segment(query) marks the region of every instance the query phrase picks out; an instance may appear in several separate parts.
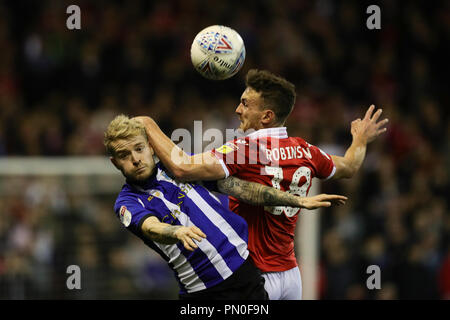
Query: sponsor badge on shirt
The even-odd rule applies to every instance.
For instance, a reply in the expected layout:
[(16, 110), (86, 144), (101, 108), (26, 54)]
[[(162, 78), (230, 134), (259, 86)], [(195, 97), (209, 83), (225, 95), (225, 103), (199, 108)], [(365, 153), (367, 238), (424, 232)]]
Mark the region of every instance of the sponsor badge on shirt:
[(237, 146), (231, 143), (226, 143), (228, 144), (223, 145), (220, 147), (216, 149), (216, 151), (222, 153), (222, 154), (226, 154), (232, 152), (237, 149), (238, 149)]
[(119, 212), (120, 220), (123, 224), (126, 228), (127, 227), (130, 225), (132, 216), (129, 210), (127, 210), (126, 206), (121, 206)]

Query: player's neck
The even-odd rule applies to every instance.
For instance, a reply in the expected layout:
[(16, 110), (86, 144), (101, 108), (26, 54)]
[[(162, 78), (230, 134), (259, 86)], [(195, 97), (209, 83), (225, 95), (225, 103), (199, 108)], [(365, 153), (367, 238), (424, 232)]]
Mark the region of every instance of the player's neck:
[(260, 128), (256, 130), (264, 129), (275, 128), (285, 127), (285, 124), (283, 123), (271, 123), (267, 124), (261, 123)]
[(156, 166), (153, 166), (153, 168), (151, 168), (151, 172), (149, 176), (147, 178), (143, 179), (139, 179), (139, 180), (131, 178), (132, 177), (126, 177), (126, 182), (129, 184), (135, 185), (141, 187), (142, 187), (146, 186), (149, 182), (151, 180), (156, 177)]

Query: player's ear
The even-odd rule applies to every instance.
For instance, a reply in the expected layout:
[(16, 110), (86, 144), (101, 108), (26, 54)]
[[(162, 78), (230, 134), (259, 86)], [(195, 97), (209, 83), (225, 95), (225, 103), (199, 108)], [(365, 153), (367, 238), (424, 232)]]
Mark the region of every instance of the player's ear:
[(153, 156), (154, 155), (154, 151), (152, 147), (151, 148), (150, 143), (148, 146), (150, 150), (151, 156)]
[(276, 117), (275, 118), (275, 114), (272, 110), (268, 109), (263, 111), (262, 118), (261, 120), (263, 124), (268, 125), (275, 123)]

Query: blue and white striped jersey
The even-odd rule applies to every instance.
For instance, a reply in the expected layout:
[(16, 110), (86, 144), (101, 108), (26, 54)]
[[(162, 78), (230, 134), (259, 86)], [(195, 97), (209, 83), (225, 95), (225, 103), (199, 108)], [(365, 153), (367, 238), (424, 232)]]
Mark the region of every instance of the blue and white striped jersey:
[[(116, 201), (114, 210), (126, 228), (143, 240), (145, 244), (152, 248), (164, 258), (174, 272), (180, 287), (180, 294), (199, 291), (217, 285), (235, 272), (247, 258), (249, 254), (247, 247), (248, 239), (248, 227), (246, 221), (223, 206), (217, 198), (208, 190), (200, 184), (182, 183), (174, 180), (166, 173), (164, 166), (160, 162), (156, 165), (155, 172), (143, 186), (138, 186), (125, 183)], [(194, 252), (185, 249), (181, 242), (172, 245), (168, 245), (155, 242), (144, 236), (141, 230), (142, 223), (148, 216), (155, 216), (162, 222), (174, 225), (197, 226), (206, 234), (207, 238), (197, 243), (198, 247)]]

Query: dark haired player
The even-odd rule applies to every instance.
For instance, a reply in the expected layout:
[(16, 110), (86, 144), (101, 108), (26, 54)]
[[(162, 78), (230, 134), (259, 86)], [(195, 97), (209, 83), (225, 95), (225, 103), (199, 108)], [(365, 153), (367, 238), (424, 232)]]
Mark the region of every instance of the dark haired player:
[[(367, 144), (387, 130), (383, 127), (389, 120), (377, 121), (381, 114), (381, 108), (373, 115), (374, 105), (370, 106), (363, 119), (357, 119), (351, 123), (352, 143), (343, 157), (330, 155), (299, 137), (289, 137), (284, 123), (291, 112), (295, 101), (295, 86), (286, 80), (267, 71), (249, 70), (246, 79), (246, 88), (241, 97), (241, 101), (236, 111), (241, 121), (240, 127), (243, 131), (256, 130), (243, 138), (236, 139), (213, 151), (189, 157), (168, 138), (151, 118), (141, 117), (149, 134), (149, 139), (156, 153), (169, 170), (180, 180), (219, 179), (233, 175), (244, 180), (256, 182), (298, 195), (304, 196), (308, 194), (313, 177), (324, 179), (350, 178), (359, 170), (365, 157)], [(288, 207), (268, 207), (248, 205), (230, 196), (230, 210), (245, 218), (249, 226), (249, 249), (252, 260), (263, 273), (265, 280), (265, 287), (270, 299), (298, 300), (302, 298), (301, 278), (294, 250), (294, 235), (299, 209)], [(171, 156), (173, 151), (181, 156), (184, 161), (174, 161)]]
[[(161, 255), (172, 269), (179, 283), (181, 299), (266, 299), (267, 294), (264, 288), (264, 279), (248, 257), (249, 253), (247, 248), (248, 228), (244, 219), (234, 214), (203, 186), (193, 183), (182, 183), (173, 179), (166, 171), (162, 163), (155, 163), (145, 130), (141, 123), (120, 114), (109, 125), (105, 133), (104, 143), (111, 156), (111, 160), (115, 167), (120, 170), (127, 180), (118, 197), (114, 208), (123, 225)], [(321, 195), (309, 198), (300, 198), (279, 190), (233, 177), (217, 181), (217, 187), (221, 192), (234, 195), (240, 199), (258, 205), (277, 203), (312, 208), (331, 205), (326, 201), (332, 199), (344, 201), (346, 197), (330, 195)]]

